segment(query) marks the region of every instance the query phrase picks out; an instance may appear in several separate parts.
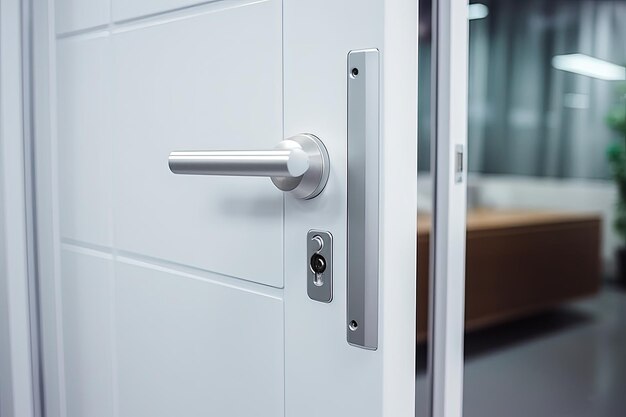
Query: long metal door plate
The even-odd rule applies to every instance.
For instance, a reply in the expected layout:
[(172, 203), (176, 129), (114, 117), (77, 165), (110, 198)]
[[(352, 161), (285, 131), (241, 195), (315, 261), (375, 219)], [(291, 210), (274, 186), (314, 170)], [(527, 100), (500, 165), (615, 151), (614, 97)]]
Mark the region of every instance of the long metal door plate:
[(379, 227), (379, 168), (380, 90), (379, 51), (374, 49), (349, 52), (347, 71), (348, 98), (347, 167), (348, 176), (347, 193), (347, 315), (346, 330), (348, 343), (361, 348), (376, 350), (378, 346)]

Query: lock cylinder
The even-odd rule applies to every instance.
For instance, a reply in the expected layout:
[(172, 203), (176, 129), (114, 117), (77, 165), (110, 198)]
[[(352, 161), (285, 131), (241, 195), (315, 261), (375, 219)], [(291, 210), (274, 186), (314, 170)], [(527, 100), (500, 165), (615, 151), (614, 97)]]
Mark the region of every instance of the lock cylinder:
[(319, 274), (323, 274), (326, 269), (326, 261), (324, 257), (318, 253), (315, 253), (311, 258), (310, 262), (310, 266), (314, 273)]
[(307, 292), (310, 299), (325, 303), (330, 303), (332, 299), (332, 235), (326, 231), (312, 230), (307, 233)]

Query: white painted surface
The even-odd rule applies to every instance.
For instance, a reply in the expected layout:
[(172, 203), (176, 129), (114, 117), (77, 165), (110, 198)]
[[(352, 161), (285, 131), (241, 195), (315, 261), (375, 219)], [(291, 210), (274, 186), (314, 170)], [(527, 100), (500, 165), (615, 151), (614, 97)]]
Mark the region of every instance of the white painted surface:
[(25, 197), (25, 190), (21, 92), (22, 85), (20, 7), (20, 2), (16, 0), (1, 0), (0, 5), (0, 416), (5, 417), (29, 417), (34, 416), (30, 342)]
[(113, 349), (112, 326), (113, 286), (113, 263), (112, 256), (99, 252), (66, 245), (62, 252), (62, 308), (66, 382), (67, 400), (67, 417), (91, 416), (96, 417), (106, 417), (114, 415), (113, 390)]
[[(157, 14), (167, 12), (176, 9), (180, 9), (199, 4), (223, 1), (227, 0), (110, 0), (112, 3), (113, 19), (116, 21), (126, 20), (143, 16)], [(235, 2), (231, 0), (231, 3)]]
[[(386, 1), (385, 6), (384, 74), (382, 79), (385, 86), (382, 105), (384, 142), (381, 152), (381, 186), (383, 199), (381, 203), (381, 233), (380, 272), (382, 277), (380, 314), (381, 320), (381, 336), (386, 345), (383, 354), (383, 416), (415, 416), (415, 354), (416, 268), (416, 241), (417, 219), (415, 215), (417, 204), (417, 67), (417, 45), (413, 42), (418, 36), (417, 24), (418, 18), (417, 2), (407, 1)], [(410, 370), (406, 363), (412, 364)]]
[(114, 148), (113, 177), (115, 200), (114, 226), (116, 245), (119, 249), (277, 287), (283, 287), (283, 195), (267, 178), (231, 177), (175, 176), (168, 170), (167, 157), (172, 150), (253, 149), (272, 149), (282, 138), (281, 6), (279, 1), (273, 0), (246, 5), (236, 4), (224, 9), (228, 2), (219, 2), (199, 14), (144, 26), (133, 26), (113, 33), (113, 104), (112, 139)]
[(36, 64), (32, 67), (35, 98), (32, 102), (34, 111), (33, 124), (36, 140), (35, 164), (38, 173), (35, 177), (35, 193), (37, 197), (37, 204), (35, 208), (37, 229), (37, 246), (39, 265), (38, 273), (40, 302), (40, 350), (42, 357), (42, 392), (45, 397), (46, 417), (57, 417), (66, 416), (65, 391), (65, 374), (62, 323), (61, 286), (61, 251), (59, 245), (60, 239), (58, 145), (57, 147), (56, 88), (57, 84), (56, 57), (55, 13), (52, 1), (37, 2), (37, 7), (33, 8), (33, 56)]
[[(292, 417), (349, 416), (414, 416), (415, 344), (415, 227), (416, 153), (415, 108), (417, 101), (416, 73), (417, 5), (414, 1), (395, 0), (379, 1), (287, 0), (284, 7), (285, 71), (285, 136), (306, 130), (316, 132), (328, 147), (332, 166), (328, 185), (320, 196), (310, 201), (286, 199), (285, 248), (286, 415)], [(346, 155), (347, 55), (350, 50), (378, 47), (382, 58), (381, 159), (381, 220), (379, 350), (369, 351), (349, 346), (346, 341), (346, 218)], [(306, 297), (306, 287), (302, 267), (306, 232), (312, 228), (331, 231), (335, 244), (334, 299), (329, 305), (313, 302)], [(319, 22), (324, 22), (322, 30), (309, 30)], [(310, 400), (313, 391), (319, 400)]]
[(58, 127), (58, 140), (60, 224), (63, 237), (102, 246), (112, 247), (112, 193), (111, 100), (112, 87), (110, 69), (111, 54), (109, 38), (106, 33), (101, 33), (96, 36), (85, 39), (68, 38), (58, 42), (57, 57), (58, 97), (57, 101)]
[(283, 302), (280, 290), (268, 293), (246, 290), (201, 277), (157, 267), (132, 260), (121, 259), (116, 266), (116, 299), (115, 316), (119, 401), (119, 416), (135, 416), (168, 417), (178, 415), (189, 416), (226, 416), (239, 417), (258, 416), (279, 417), (284, 415), (284, 382)]
[(62, 33), (71, 32), (108, 24), (110, 17), (110, 0), (56, 0), (56, 27), (57, 33)]
[[(52, 56), (71, 63), (77, 76), (72, 86), (54, 83), (43, 95), (59, 90), (49, 123), (53, 126), (65, 110), (59, 97), (69, 92), (74, 99), (72, 112), (85, 112), (88, 127), (73, 119), (79, 133), (73, 148), (111, 149), (111, 172), (90, 173), (108, 157), (105, 151), (90, 163), (75, 160), (60, 169), (63, 137), (42, 145), (52, 147), (50, 168), (61, 176), (84, 175), (96, 184), (110, 182), (112, 207), (89, 207), (104, 197), (81, 190), (88, 204), (76, 198), (68, 211), (84, 210), (96, 226), (111, 223), (110, 235), (97, 236), (90, 223), (51, 239), (78, 254), (112, 260), (111, 334), (97, 334), (112, 346), (113, 416), (170, 415), (265, 416), (414, 416), (415, 256), (416, 87), (416, 3), (408, 0), (351, 0), (346, 3), (292, 0), (238, 1), (206, 2), (190, 8), (183, 2), (133, 2), (132, 20), (126, 22), (119, 2), (108, 25), (50, 41)], [(346, 197), (345, 193), (346, 65), (349, 50), (379, 47), (383, 61), (382, 154), (381, 282), (379, 349), (373, 352), (349, 346), (346, 341), (345, 264)], [(173, 149), (270, 148), (283, 138), (302, 132), (317, 133), (328, 147), (332, 168), (327, 189), (315, 200), (303, 201), (284, 196), (266, 179), (175, 176), (167, 171), (167, 154)], [(54, 395), (52, 415), (69, 416), (75, 404), (108, 407), (108, 388), (93, 402), (75, 400), (76, 390), (67, 379), (77, 363), (64, 345), (80, 333), (91, 344), (96, 336), (63, 316), (58, 323), (47, 323), (46, 352), (66, 365), (46, 375), (47, 391)], [(306, 292), (305, 232), (314, 228), (330, 231), (335, 238), (335, 299), (330, 305), (311, 301)], [(63, 294), (44, 293), (48, 307), (66, 311), (64, 294), (82, 293), (90, 304), (92, 321), (104, 317), (99, 303), (103, 296), (86, 290), (66, 265), (56, 277)], [(87, 136), (98, 128), (99, 117), (111, 117), (101, 141)], [(109, 110), (88, 114), (103, 102), (97, 95), (110, 95)], [(89, 80), (81, 74), (103, 72), (101, 65), (111, 74)], [(302, 30), (319, 25), (324, 20), (325, 30)], [(46, 199), (66, 198), (53, 192)], [(65, 69), (61, 61), (51, 71)], [(60, 213), (69, 206), (60, 200)], [(51, 335), (62, 335), (56, 344)]]

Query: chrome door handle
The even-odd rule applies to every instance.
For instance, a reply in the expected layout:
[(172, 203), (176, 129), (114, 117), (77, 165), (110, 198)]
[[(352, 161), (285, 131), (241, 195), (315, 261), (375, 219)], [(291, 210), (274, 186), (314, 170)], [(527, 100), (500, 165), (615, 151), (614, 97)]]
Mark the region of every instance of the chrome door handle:
[(318, 195), (324, 188), (328, 178), (330, 166), (327, 150), (319, 138), (310, 134), (299, 134), (280, 142), (273, 150), (251, 151), (174, 151), (169, 154), (169, 168), (173, 174), (202, 175), (237, 176), (263, 176), (270, 177), (275, 186), (281, 190), (302, 199), (309, 199)]

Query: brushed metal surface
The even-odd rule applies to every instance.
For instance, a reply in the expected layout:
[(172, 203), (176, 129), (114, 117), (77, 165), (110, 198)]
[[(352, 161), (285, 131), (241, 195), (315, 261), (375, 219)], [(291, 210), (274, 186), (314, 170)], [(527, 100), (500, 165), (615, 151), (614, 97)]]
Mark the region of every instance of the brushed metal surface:
[[(332, 236), (328, 231), (310, 230), (307, 234), (307, 257), (306, 261), (307, 275), (307, 292), (309, 297), (313, 300), (328, 303), (332, 302), (333, 294), (333, 251)], [(310, 263), (312, 257), (316, 254), (323, 256), (326, 262), (326, 267), (322, 274), (316, 274)]]
[(283, 149), (264, 151), (176, 151), (171, 153), (169, 157), (169, 165), (172, 172), (178, 174), (240, 176), (276, 176), (297, 177), (303, 175), (309, 167), (308, 157), (301, 149), (296, 148), (292, 149)]
[(227, 150), (197, 151), (174, 151), (170, 153), (168, 161), (171, 172), (176, 174), (195, 175), (242, 176), (263, 176), (270, 177), (275, 186), (279, 189), (301, 199), (309, 199), (318, 195), (324, 188), (328, 178), (330, 167), (328, 152), (319, 138), (310, 134), (300, 134), (282, 141), (273, 150), (243, 151)]
[(348, 54), (348, 176), (347, 279), (347, 319), (346, 328), (348, 344), (374, 350), (378, 348), (378, 297), (379, 263), (379, 89), (379, 51), (374, 49), (353, 51)]

